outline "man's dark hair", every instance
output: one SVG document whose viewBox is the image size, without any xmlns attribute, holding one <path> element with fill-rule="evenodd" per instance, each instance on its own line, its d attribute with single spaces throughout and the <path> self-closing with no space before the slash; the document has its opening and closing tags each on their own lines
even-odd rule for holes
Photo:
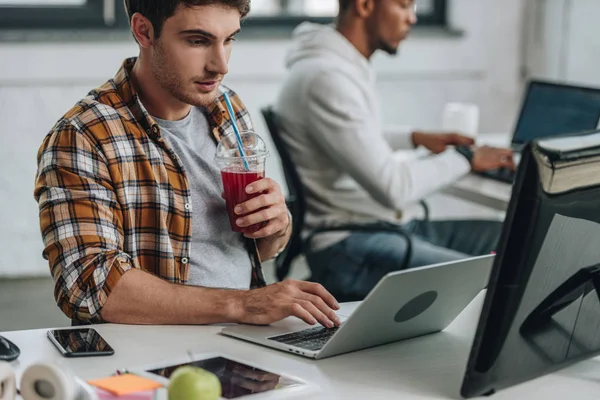
<svg viewBox="0 0 600 400">
<path fill-rule="evenodd" d="M 340 13 L 344 12 L 349 8 L 352 3 L 353 0 L 339 0 L 339 11 Z"/>
<path fill-rule="evenodd" d="M 242 18 L 246 16 L 250 10 L 250 0 L 124 0 L 124 5 L 130 20 L 135 13 L 139 13 L 148 19 L 154 28 L 155 36 L 159 37 L 165 21 L 174 15 L 177 8 L 181 5 L 185 7 L 203 6 L 210 5 L 217 5 L 234 8 L 238 10 Z"/>
</svg>

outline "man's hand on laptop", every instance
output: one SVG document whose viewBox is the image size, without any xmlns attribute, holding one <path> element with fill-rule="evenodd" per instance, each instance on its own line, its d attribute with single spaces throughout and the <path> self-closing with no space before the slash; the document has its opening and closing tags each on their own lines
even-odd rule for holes
<svg viewBox="0 0 600 400">
<path fill-rule="evenodd" d="M 470 146 L 474 144 L 473 138 L 456 133 L 438 133 L 414 132 L 412 135 L 412 140 L 415 147 L 423 146 L 433 153 L 438 154 L 444 152 L 448 146 Z"/>
<path fill-rule="evenodd" d="M 516 168 L 513 157 L 513 151 L 509 149 L 497 148 L 485 146 L 474 149 L 473 153 L 473 157 L 471 161 L 472 169 L 477 172 L 483 172 L 503 168 L 507 168 L 514 171 Z"/>
<path fill-rule="evenodd" d="M 333 296 L 320 284 L 310 282 L 291 280 L 286 280 L 263 288 L 239 292 L 236 305 L 237 322 L 246 324 L 259 325 L 267 325 L 291 316 L 296 317 L 311 325 L 320 324 L 329 328 L 342 324 L 334 310 L 339 310 L 339 305 Z"/>
</svg>

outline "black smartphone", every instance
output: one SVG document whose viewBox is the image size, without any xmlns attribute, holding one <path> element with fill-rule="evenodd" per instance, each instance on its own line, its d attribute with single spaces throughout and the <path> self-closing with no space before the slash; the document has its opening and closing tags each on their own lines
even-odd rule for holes
<svg viewBox="0 0 600 400">
<path fill-rule="evenodd" d="M 51 330 L 46 333 L 51 342 L 54 344 L 64 357 L 80 357 L 103 356 L 114 355 L 114 350 L 100 335 L 96 330 L 88 328 L 78 328 L 76 329 Z"/>
</svg>

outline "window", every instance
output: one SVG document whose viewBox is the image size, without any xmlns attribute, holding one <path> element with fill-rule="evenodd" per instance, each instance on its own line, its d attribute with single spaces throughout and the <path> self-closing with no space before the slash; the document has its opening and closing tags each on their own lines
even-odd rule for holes
<svg viewBox="0 0 600 400">
<path fill-rule="evenodd" d="M 288 25 L 300 22 L 304 20 L 311 20 L 317 22 L 331 22 L 338 10 L 338 0 L 252 0 L 252 11 L 245 24 L 252 26 L 275 26 Z M 429 25 L 446 26 L 446 4 L 447 0 L 416 0 L 417 5 L 418 25 Z"/>
<path fill-rule="evenodd" d="M 89 29 L 128 29 L 128 23 L 122 0 L 0 0 L 0 29 L 62 29 L 66 30 Z M 252 0 L 252 12 L 244 24 L 245 27 L 287 27 L 294 26 L 305 20 L 324 23 L 331 22 L 338 11 L 338 0 Z M 446 0 L 417 0 L 418 25 L 433 25 L 442 26 L 446 25 Z"/>
<path fill-rule="evenodd" d="M 83 29 L 87 28 L 98 29 L 106 29 L 128 27 L 127 19 L 123 10 L 122 0 L 0 0 L 0 29 Z"/>
</svg>

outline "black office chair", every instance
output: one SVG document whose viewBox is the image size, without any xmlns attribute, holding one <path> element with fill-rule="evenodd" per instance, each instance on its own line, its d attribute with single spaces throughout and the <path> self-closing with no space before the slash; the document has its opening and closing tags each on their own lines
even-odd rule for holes
<svg viewBox="0 0 600 400">
<path fill-rule="evenodd" d="M 299 175 L 280 134 L 277 124 L 277 119 L 272 107 L 266 107 L 261 110 L 264 119 L 280 157 L 289 194 L 286 202 L 293 218 L 293 227 L 291 237 L 287 247 L 275 260 L 276 270 L 276 276 L 279 281 L 284 280 L 289 274 L 293 260 L 304 251 L 304 242 L 301 236 L 304 225 L 306 206 L 305 190 Z M 385 231 L 397 234 L 405 238 L 407 242 L 407 251 L 405 257 L 399 264 L 399 269 L 406 269 L 412 257 L 412 241 L 409 235 L 398 225 L 387 222 L 377 222 L 368 224 L 347 224 L 322 227 L 312 231 L 306 241 L 307 242 L 316 234 L 325 232 L 340 231 L 380 232 Z M 339 301 L 363 300 L 344 298 L 343 294 L 336 294 Z M 425 208 L 426 219 L 429 213 L 426 205 L 422 203 Z"/>
</svg>

